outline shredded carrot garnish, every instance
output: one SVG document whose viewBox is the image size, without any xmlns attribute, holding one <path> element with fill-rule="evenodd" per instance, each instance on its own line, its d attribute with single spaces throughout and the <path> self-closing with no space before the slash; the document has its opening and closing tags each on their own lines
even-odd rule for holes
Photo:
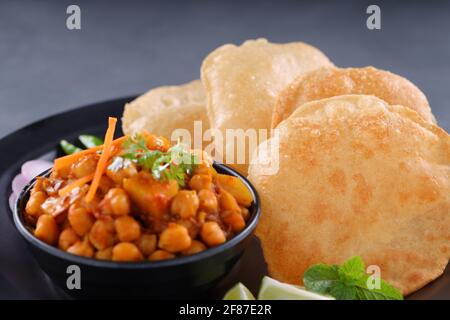
<svg viewBox="0 0 450 320">
<path fill-rule="evenodd" d="M 53 169 L 57 171 L 58 170 L 65 168 L 69 166 L 73 163 L 75 162 L 82 157 L 100 150 L 104 147 L 102 146 L 92 148 L 88 149 L 69 155 L 58 158 L 54 160 L 54 164 Z"/>
<path fill-rule="evenodd" d="M 88 203 L 92 201 L 95 195 L 100 182 L 100 180 L 107 166 L 107 163 L 110 157 L 113 145 L 113 140 L 117 119 L 109 116 L 108 123 L 108 128 L 105 135 L 103 148 L 102 149 L 102 153 L 98 162 L 91 185 L 85 199 Z"/>
<path fill-rule="evenodd" d="M 64 168 L 68 167 L 82 157 L 86 155 L 88 155 L 94 153 L 103 149 L 104 145 L 100 145 L 102 146 L 95 147 L 88 149 L 69 155 L 58 158 L 54 160 L 54 165 L 53 169 L 56 171 L 60 170 Z M 112 142 L 113 146 L 117 146 L 119 145 L 128 138 L 128 136 L 124 136 L 122 137 L 117 139 Z"/>
<path fill-rule="evenodd" d="M 59 196 L 63 197 L 64 196 L 69 193 L 76 188 L 84 185 L 93 179 L 94 175 L 95 174 L 90 174 L 90 175 L 83 177 L 79 179 L 64 187 L 58 191 Z"/>
</svg>

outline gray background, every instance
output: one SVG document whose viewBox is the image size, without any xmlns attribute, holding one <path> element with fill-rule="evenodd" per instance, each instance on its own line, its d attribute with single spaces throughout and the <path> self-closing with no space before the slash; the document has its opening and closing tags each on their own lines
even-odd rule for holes
<svg viewBox="0 0 450 320">
<path fill-rule="evenodd" d="M 120 1 L 86 1 L 74 0 L 36 1 L 0 0 L 0 138 L 31 122 L 57 112 L 97 101 L 143 92 L 154 86 L 186 82 L 199 76 L 199 66 L 204 56 L 216 47 L 227 42 L 239 43 L 248 38 L 266 37 L 275 42 L 301 40 L 319 47 L 339 66 L 358 66 L 373 65 L 405 76 L 421 87 L 428 97 L 441 126 L 450 130 L 450 63 L 450 1 L 444 1 L 221 1 Z M 82 11 L 82 31 L 70 31 L 65 28 L 66 9 L 69 4 L 79 4 Z M 369 31 L 365 25 L 367 15 L 365 11 L 369 4 L 379 4 L 382 10 L 382 31 Z"/>
</svg>

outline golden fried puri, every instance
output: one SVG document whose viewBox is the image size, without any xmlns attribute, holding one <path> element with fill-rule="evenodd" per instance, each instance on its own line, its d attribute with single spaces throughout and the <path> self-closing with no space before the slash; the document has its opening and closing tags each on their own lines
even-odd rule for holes
<svg viewBox="0 0 450 320">
<path fill-rule="evenodd" d="M 301 106 L 295 105 L 293 114 L 278 125 L 279 132 L 280 160 L 278 173 L 271 175 L 263 175 L 263 165 L 252 164 L 249 169 L 249 178 L 259 192 L 262 202 L 262 215 L 257 231 L 271 275 L 280 281 L 301 284 L 304 271 L 310 266 L 317 263 L 339 264 L 356 255 L 360 255 L 367 265 L 378 265 L 381 270 L 381 277 L 400 289 L 404 295 L 415 291 L 442 274 L 450 258 L 450 136 L 440 128 L 422 118 L 415 112 L 406 107 L 391 105 L 376 97 L 363 95 L 346 95 L 311 102 Z"/>
<path fill-rule="evenodd" d="M 166 86 L 155 88 L 137 98 L 125 106 L 124 114 L 122 120 L 124 134 L 131 134 L 142 131 L 143 129 L 170 138 L 175 129 L 186 129 L 190 131 L 192 142 L 194 138 L 194 121 L 202 121 L 202 129 L 206 131 L 209 127 L 209 121 L 206 115 L 206 101 L 202 83 L 198 80 L 197 80 L 178 86 Z"/>
<path fill-rule="evenodd" d="M 296 108 L 307 102 L 313 101 L 340 95 L 351 94 L 360 94 L 373 95 L 385 100 L 388 104 L 395 105 L 402 105 L 414 110 L 427 121 L 435 123 L 436 122 L 425 95 L 415 85 L 405 78 L 387 71 L 382 70 L 371 67 L 363 68 L 322 68 L 300 76 L 281 93 L 276 102 L 272 118 L 272 128 L 275 128 L 281 121 L 285 119 L 294 112 Z"/>
<path fill-rule="evenodd" d="M 297 42 L 282 44 L 271 43 L 264 39 L 246 41 L 240 46 L 226 44 L 211 52 L 204 60 L 201 69 L 201 78 L 205 88 L 207 97 L 207 109 L 211 127 L 220 130 L 225 138 L 225 129 L 265 129 L 269 130 L 276 96 L 284 88 L 302 73 L 308 72 L 320 67 L 333 65 L 328 58 L 319 50 L 305 43 Z M 247 172 L 249 156 L 253 150 L 249 150 L 251 146 L 246 146 L 244 163 L 237 164 L 227 161 L 226 154 L 234 151 L 232 139 L 226 139 L 225 143 L 226 147 L 223 160 L 243 173 Z M 233 162 L 238 162 L 236 158 Z"/>
</svg>

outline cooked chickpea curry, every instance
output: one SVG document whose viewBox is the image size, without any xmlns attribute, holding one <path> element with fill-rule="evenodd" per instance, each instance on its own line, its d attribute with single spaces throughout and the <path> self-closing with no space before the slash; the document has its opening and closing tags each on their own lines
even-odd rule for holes
<svg viewBox="0 0 450 320">
<path fill-rule="evenodd" d="M 37 238 L 72 254 L 102 260 L 125 261 L 160 260 L 195 254 L 226 242 L 243 229 L 249 217 L 249 207 L 253 200 L 250 192 L 239 178 L 217 173 L 208 157 L 202 153 L 189 150 L 178 144 L 171 147 L 167 139 L 144 132 L 134 136 L 125 136 L 113 141 L 116 119 L 110 117 L 104 145 L 56 159 L 50 177 L 38 177 L 25 207 L 25 220 Z"/>
</svg>

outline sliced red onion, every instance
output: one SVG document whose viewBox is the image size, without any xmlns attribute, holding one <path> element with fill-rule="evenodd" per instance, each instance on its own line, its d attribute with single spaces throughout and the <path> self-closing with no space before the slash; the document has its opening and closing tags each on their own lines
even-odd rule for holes
<svg viewBox="0 0 450 320">
<path fill-rule="evenodd" d="M 15 203 L 17 197 L 28 182 L 38 175 L 51 167 L 52 163 L 48 161 L 42 160 L 32 160 L 24 163 L 21 168 L 21 173 L 15 176 L 12 182 L 12 189 L 13 191 L 9 198 L 9 203 L 11 210 L 13 210 Z"/>
<path fill-rule="evenodd" d="M 17 197 L 17 195 L 13 193 L 12 192 L 9 198 L 9 204 L 11 211 L 14 211 L 15 204 Z"/>
<path fill-rule="evenodd" d="M 38 175 L 51 167 L 52 167 L 52 163 L 48 161 L 42 160 L 32 160 L 26 162 L 22 165 L 21 172 L 24 177 L 29 181 Z"/>
<path fill-rule="evenodd" d="M 15 176 L 15 177 L 12 181 L 12 189 L 14 194 L 17 195 L 19 194 L 29 181 L 29 179 L 25 178 L 24 175 L 20 174 L 19 174 Z"/>
</svg>

